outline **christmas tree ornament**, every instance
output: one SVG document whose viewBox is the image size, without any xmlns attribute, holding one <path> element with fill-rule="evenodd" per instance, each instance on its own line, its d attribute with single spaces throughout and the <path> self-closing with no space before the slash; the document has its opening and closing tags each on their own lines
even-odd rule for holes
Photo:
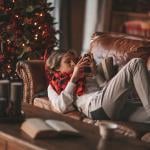
<svg viewBox="0 0 150 150">
<path fill-rule="evenodd" d="M 0 0 L 0 74 L 1 78 L 9 78 L 14 79 L 16 78 L 16 74 L 15 70 L 16 64 L 19 60 L 40 59 L 44 59 L 45 50 L 48 56 L 49 55 L 52 49 L 53 50 L 58 43 L 56 38 L 57 30 L 56 32 L 53 26 L 54 24 L 54 18 L 52 17 L 50 12 L 54 9 L 51 4 L 46 1 L 48 0 L 39 0 L 41 1 L 33 0 Z"/>
</svg>

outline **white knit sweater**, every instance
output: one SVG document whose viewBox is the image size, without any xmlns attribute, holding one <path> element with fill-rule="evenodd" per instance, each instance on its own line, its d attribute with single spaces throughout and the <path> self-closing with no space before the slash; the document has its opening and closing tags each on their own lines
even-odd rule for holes
<svg viewBox="0 0 150 150">
<path fill-rule="evenodd" d="M 65 89 L 58 95 L 54 89 L 53 89 L 51 85 L 48 86 L 48 95 L 49 99 L 54 107 L 56 107 L 59 111 L 63 113 L 71 111 L 75 109 L 74 104 L 78 109 L 78 110 L 82 112 L 87 116 L 89 116 L 89 110 L 88 108 L 90 103 L 93 99 L 97 98 L 97 95 L 101 95 L 99 93 L 101 92 L 102 86 L 99 81 L 100 81 L 100 77 L 101 76 L 97 75 L 93 77 L 90 77 L 86 78 L 85 87 L 85 93 L 81 96 L 74 96 L 74 89 L 76 85 L 76 84 L 72 82 L 68 82 L 68 83 Z M 104 83 L 103 85 L 105 85 Z"/>
</svg>

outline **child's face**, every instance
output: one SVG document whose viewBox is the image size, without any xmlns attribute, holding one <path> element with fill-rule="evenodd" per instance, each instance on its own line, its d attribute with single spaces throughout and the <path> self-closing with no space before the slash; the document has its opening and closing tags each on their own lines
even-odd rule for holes
<svg viewBox="0 0 150 150">
<path fill-rule="evenodd" d="M 58 71 L 62 72 L 63 73 L 72 73 L 74 69 L 74 67 L 76 63 L 76 58 L 73 54 L 68 53 L 64 54 L 64 55 L 61 60 L 60 65 L 58 69 Z"/>
</svg>

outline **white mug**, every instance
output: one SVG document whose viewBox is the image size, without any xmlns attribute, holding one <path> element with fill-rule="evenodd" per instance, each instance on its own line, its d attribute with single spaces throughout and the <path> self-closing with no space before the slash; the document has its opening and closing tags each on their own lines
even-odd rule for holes
<svg viewBox="0 0 150 150">
<path fill-rule="evenodd" d="M 102 138 L 105 139 L 112 138 L 114 135 L 115 131 L 118 127 L 119 126 L 115 123 L 109 122 L 101 122 L 99 125 L 99 131 Z"/>
</svg>

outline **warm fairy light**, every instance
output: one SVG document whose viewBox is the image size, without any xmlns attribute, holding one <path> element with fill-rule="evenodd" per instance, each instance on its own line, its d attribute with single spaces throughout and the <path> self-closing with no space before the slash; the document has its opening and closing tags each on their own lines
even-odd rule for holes
<svg viewBox="0 0 150 150">
<path fill-rule="evenodd" d="M 47 54 L 49 54 L 55 43 L 55 34 L 53 31 L 53 20 L 49 22 L 45 22 L 46 16 L 48 20 L 50 20 L 54 18 L 47 12 L 49 5 L 45 0 L 41 3 L 41 1 L 36 1 L 34 5 L 30 0 L 26 1 L 26 8 L 22 9 L 20 9 L 24 4 L 24 0 L 0 0 L 0 12 L 2 13 L 2 17 L 6 17 L 7 18 L 2 19 L 2 23 L 0 23 L 1 28 L 2 26 L 2 30 L 0 33 L 0 54 L 2 51 L 2 56 L 0 56 L 0 59 L 3 63 L 1 68 L 1 64 L 0 66 L 0 78 L 5 79 L 14 80 L 19 78 L 15 72 L 16 66 L 18 59 L 14 59 L 19 57 L 19 60 L 26 59 L 26 60 L 39 59 L 43 60 L 45 58 L 40 55 L 44 55 L 44 53 L 45 49 L 49 49 L 48 50 Z M 50 31 L 51 38 L 54 40 L 49 40 L 47 36 L 47 35 Z M 18 50 L 21 48 L 21 51 Z M 51 33 L 51 29 L 52 27 L 52 31 Z M 47 41 L 46 43 L 44 42 Z"/>
<path fill-rule="evenodd" d="M 9 65 L 7 65 L 7 68 L 10 69 L 12 67 Z"/>
<path fill-rule="evenodd" d="M 17 18 L 19 18 L 19 16 L 17 15 L 14 16 Z"/>
<path fill-rule="evenodd" d="M 39 16 L 42 17 L 43 15 L 41 12 Z"/>
<path fill-rule="evenodd" d="M 42 34 L 43 35 L 47 32 L 43 31 Z"/>
<path fill-rule="evenodd" d="M 7 43 L 10 43 L 10 41 L 11 40 L 7 39 Z"/>
<path fill-rule="evenodd" d="M 35 35 L 34 39 L 37 40 L 38 38 L 38 34 L 35 34 Z"/>
</svg>

